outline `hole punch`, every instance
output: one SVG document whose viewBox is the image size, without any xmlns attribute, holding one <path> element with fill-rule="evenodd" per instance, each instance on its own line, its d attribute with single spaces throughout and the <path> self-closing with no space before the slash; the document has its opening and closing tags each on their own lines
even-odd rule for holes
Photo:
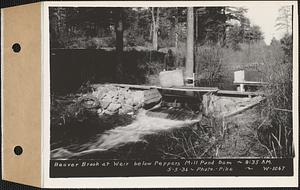
<svg viewBox="0 0 300 190">
<path fill-rule="evenodd" d="M 19 43 L 14 43 L 16 44 L 13 44 L 12 48 L 15 53 L 17 53 L 21 51 L 21 47 Z"/>
<path fill-rule="evenodd" d="M 18 156 L 22 154 L 23 152 L 23 150 L 21 146 L 15 146 L 14 151 L 14 153 Z"/>
</svg>

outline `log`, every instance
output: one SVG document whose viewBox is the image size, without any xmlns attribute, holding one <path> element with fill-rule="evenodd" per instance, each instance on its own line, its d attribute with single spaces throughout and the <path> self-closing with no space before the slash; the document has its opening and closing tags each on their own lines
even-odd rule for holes
<svg viewBox="0 0 300 190">
<path fill-rule="evenodd" d="M 260 100 L 259 101 L 254 103 L 241 108 L 236 110 L 236 111 L 229 113 L 224 116 L 224 118 L 232 117 L 233 116 L 241 113 L 247 110 L 252 108 L 257 105 L 262 101 L 266 98 L 264 98 Z"/>
</svg>

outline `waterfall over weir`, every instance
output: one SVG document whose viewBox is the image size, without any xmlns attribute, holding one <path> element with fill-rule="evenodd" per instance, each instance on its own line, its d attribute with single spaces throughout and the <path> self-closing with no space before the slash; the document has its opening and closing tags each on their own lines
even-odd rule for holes
<svg viewBox="0 0 300 190">
<path fill-rule="evenodd" d="M 103 133 L 98 135 L 95 139 L 80 146 L 79 151 L 75 152 L 71 152 L 67 147 L 62 147 L 55 149 L 51 151 L 51 159 L 69 159 L 73 157 L 78 157 L 98 152 L 102 152 L 117 148 L 129 143 L 135 143 L 140 141 L 144 141 L 143 137 L 147 135 L 155 134 L 164 131 L 169 131 L 176 128 L 180 128 L 194 123 L 199 122 L 199 119 L 194 119 L 176 120 L 165 118 L 157 117 L 153 117 L 146 114 L 147 110 L 140 110 L 135 120 L 130 124 L 126 126 L 121 126 L 108 130 Z"/>
</svg>

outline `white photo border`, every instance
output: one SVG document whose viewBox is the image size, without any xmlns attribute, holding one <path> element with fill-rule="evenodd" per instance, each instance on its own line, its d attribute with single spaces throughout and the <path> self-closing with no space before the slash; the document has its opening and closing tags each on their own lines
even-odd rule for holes
<svg viewBox="0 0 300 190">
<path fill-rule="evenodd" d="M 42 22 L 41 26 L 42 34 L 42 94 L 41 100 L 42 104 L 42 161 L 42 186 L 48 188 L 133 188 L 178 187 L 258 187 L 298 187 L 298 162 L 299 158 L 298 119 L 298 29 L 298 1 L 171 1 L 82 1 L 57 2 L 42 2 Z M 107 177 L 103 178 L 99 177 L 95 178 L 50 178 L 50 64 L 49 11 L 49 7 L 184 7 L 207 6 L 272 6 L 272 4 L 281 5 L 294 5 L 293 24 L 293 114 L 293 142 L 295 149 L 295 156 L 293 165 L 294 169 L 294 176 L 289 177 L 267 176 L 262 177 L 254 176 L 249 176 L 229 177 L 225 176 L 217 177 L 204 176 L 184 177 L 171 176 L 165 177 Z"/>
</svg>

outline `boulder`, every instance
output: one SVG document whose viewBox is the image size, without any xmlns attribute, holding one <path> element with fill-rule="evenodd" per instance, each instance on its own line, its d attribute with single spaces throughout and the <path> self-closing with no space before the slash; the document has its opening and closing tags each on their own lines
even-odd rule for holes
<svg viewBox="0 0 300 190">
<path fill-rule="evenodd" d="M 121 104 L 113 103 L 111 103 L 107 108 L 108 111 L 113 112 L 113 113 L 118 111 L 118 110 L 121 106 Z"/>
<path fill-rule="evenodd" d="M 111 112 L 107 110 L 105 110 L 101 113 L 108 115 L 113 115 L 114 113 L 115 112 Z"/>
<path fill-rule="evenodd" d="M 97 89 L 92 94 L 98 101 L 99 99 L 101 109 L 97 110 L 98 115 L 108 114 L 110 115 L 115 113 L 124 114 L 131 112 L 142 107 L 144 102 L 144 91 L 140 90 L 133 91 L 126 87 L 125 88 L 121 87 L 117 87 L 112 85 L 104 85 L 102 86 L 97 87 Z"/>
<path fill-rule="evenodd" d="M 97 114 L 100 116 L 104 115 L 103 114 L 103 108 L 102 110 L 101 108 L 97 110 Z"/>
<path fill-rule="evenodd" d="M 133 98 L 129 97 L 131 98 L 126 99 L 125 102 L 126 105 L 133 106 L 134 105 L 134 101 Z"/>
<path fill-rule="evenodd" d="M 130 112 L 133 111 L 133 107 L 128 105 L 123 105 L 119 110 L 119 114 L 125 114 Z"/>
<path fill-rule="evenodd" d="M 119 96 L 117 100 L 117 102 L 121 104 L 121 105 L 125 104 L 125 100 L 124 96 Z"/>
<path fill-rule="evenodd" d="M 107 100 L 102 100 L 101 102 L 100 100 L 101 107 L 102 109 L 106 109 L 111 103 L 111 101 Z"/>
<path fill-rule="evenodd" d="M 144 99 L 144 95 L 143 91 L 135 91 L 133 94 L 133 105 L 141 105 L 143 103 Z"/>
</svg>

